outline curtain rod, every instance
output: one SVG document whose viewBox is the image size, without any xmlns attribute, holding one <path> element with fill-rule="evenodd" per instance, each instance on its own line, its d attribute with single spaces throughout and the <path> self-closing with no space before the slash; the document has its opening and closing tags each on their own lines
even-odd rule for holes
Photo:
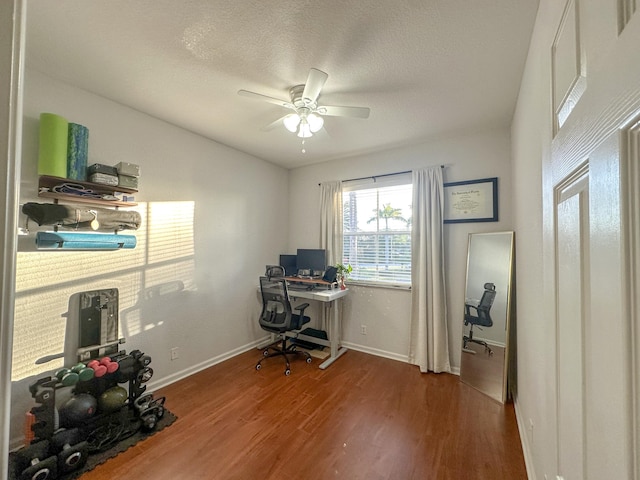
<svg viewBox="0 0 640 480">
<path fill-rule="evenodd" d="M 368 179 L 373 179 L 374 181 L 378 178 L 384 177 L 405 174 L 410 173 L 413 171 L 411 170 L 406 170 L 408 171 L 404 171 L 384 174 L 378 175 L 367 176 L 363 177 L 347 179 L 346 180 L 342 180 L 343 183 L 346 182 L 356 181 Z M 441 168 L 444 169 L 446 165 L 440 165 Z M 317 185 L 321 185 L 320 183 Z"/>
</svg>

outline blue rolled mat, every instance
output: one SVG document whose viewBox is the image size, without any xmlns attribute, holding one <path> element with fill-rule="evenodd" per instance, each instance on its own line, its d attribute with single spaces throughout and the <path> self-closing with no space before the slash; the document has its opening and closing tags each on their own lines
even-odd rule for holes
<svg viewBox="0 0 640 480">
<path fill-rule="evenodd" d="M 82 181 L 87 180 L 88 145 L 88 140 L 89 132 L 87 127 L 74 123 L 69 123 L 68 128 L 67 163 L 67 174 L 66 178 Z"/>
<path fill-rule="evenodd" d="M 136 237 L 132 235 L 125 235 L 71 232 L 36 232 L 36 245 L 38 249 L 66 249 L 89 250 L 102 250 L 131 249 L 135 248 L 137 241 Z"/>
</svg>

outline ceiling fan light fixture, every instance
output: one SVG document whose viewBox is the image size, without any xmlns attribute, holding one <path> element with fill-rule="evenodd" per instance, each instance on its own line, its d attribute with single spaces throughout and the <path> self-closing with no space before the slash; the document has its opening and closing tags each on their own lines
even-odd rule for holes
<svg viewBox="0 0 640 480">
<path fill-rule="evenodd" d="M 284 117 L 283 122 L 284 125 L 286 129 L 293 133 L 297 132 L 297 128 L 301 121 L 300 116 L 294 113 L 295 114 L 290 114 Z"/>
<path fill-rule="evenodd" d="M 324 121 L 322 117 L 318 115 L 312 113 L 307 116 L 307 119 L 311 132 L 315 133 L 317 132 L 323 127 Z"/>
<path fill-rule="evenodd" d="M 297 136 L 301 138 L 308 138 L 312 136 L 313 134 L 310 128 L 310 124 L 305 121 L 301 121 L 299 129 L 298 134 Z"/>
<path fill-rule="evenodd" d="M 269 125 L 269 130 L 273 126 L 283 124 L 287 130 L 301 138 L 303 146 L 302 152 L 305 152 L 304 146 L 306 138 L 310 138 L 324 127 L 324 115 L 333 116 L 363 118 L 369 118 L 370 109 L 366 107 L 336 106 L 327 106 L 319 105 L 319 98 L 322 89 L 328 77 L 326 73 L 312 67 L 304 84 L 295 85 L 289 89 L 289 101 L 245 90 L 238 90 L 239 95 L 267 102 L 294 111 Z"/>
</svg>

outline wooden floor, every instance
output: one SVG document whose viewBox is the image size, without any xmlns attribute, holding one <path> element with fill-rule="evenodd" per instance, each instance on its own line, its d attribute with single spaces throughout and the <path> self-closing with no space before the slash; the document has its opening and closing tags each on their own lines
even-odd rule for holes
<svg viewBox="0 0 640 480">
<path fill-rule="evenodd" d="M 516 480 L 527 478 L 513 404 L 503 406 L 448 374 L 420 374 L 416 366 L 352 351 L 348 352 L 326 370 L 319 370 L 317 359 L 310 366 L 301 360 L 292 361 L 292 374 L 286 378 L 282 358 L 266 359 L 260 372 L 253 368 L 262 353 L 252 350 L 156 392 L 167 396 L 166 407 L 179 417 L 174 424 L 82 476 L 82 480 L 111 480 L 115 478 L 142 480 L 249 479 L 271 480 L 386 479 Z"/>
</svg>

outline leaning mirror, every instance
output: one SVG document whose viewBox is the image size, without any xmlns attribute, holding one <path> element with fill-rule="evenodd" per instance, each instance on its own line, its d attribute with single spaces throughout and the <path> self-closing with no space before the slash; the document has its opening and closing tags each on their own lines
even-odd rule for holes
<svg viewBox="0 0 640 480">
<path fill-rule="evenodd" d="M 461 381 L 479 390 L 501 403 L 505 403 L 507 398 L 507 380 L 509 361 L 510 316 L 513 298 L 512 286 L 513 278 L 514 232 L 469 234 L 462 347 L 460 374 Z"/>
</svg>

